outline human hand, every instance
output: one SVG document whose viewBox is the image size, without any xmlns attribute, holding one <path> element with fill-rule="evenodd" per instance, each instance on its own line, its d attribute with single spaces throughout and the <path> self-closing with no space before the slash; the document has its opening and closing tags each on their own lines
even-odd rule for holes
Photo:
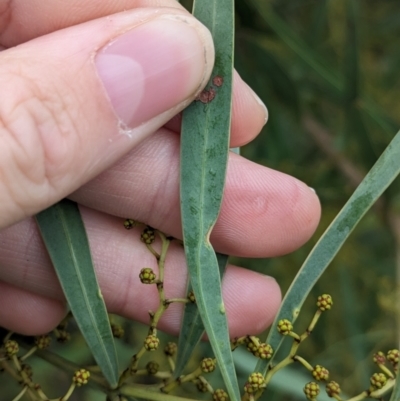
<svg viewBox="0 0 400 401">
<path fill-rule="evenodd" d="M 0 43 L 7 49 L 0 53 L 0 124 L 0 256 L 0 325 L 23 334 L 37 334 L 49 331 L 62 319 L 66 310 L 63 295 L 32 216 L 66 196 L 80 203 L 100 284 L 109 312 L 147 322 L 149 309 L 156 309 L 158 294 L 139 282 L 138 273 L 143 266 L 153 266 L 154 262 L 137 236 L 123 229 L 121 217 L 132 217 L 176 237 L 181 237 L 179 209 L 179 118 L 172 118 L 192 101 L 208 79 L 213 64 L 213 47 L 209 33 L 173 0 L 117 0 L 112 2 L 45 0 L 0 2 L 11 5 L 2 16 L 8 23 L 0 34 Z M 268 257 L 290 252 L 305 242 L 318 224 L 320 209 L 318 198 L 306 185 L 291 177 L 255 164 L 231 153 L 221 214 L 211 237 L 216 251 L 248 257 Z M 279 305 L 281 291 L 273 279 L 230 265 L 224 278 L 223 291 L 232 336 L 259 332 L 269 325 Z M 235 74 L 231 147 L 241 146 L 255 137 L 267 120 L 266 110 L 246 84 Z M 184 296 L 187 275 L 182 247 L 172 246 L 167 259 L 165 286 L 168 298 Z M 178 333 L 181 309 L 173 304 L 162 318 L 159 328 Z"/>
</svg>

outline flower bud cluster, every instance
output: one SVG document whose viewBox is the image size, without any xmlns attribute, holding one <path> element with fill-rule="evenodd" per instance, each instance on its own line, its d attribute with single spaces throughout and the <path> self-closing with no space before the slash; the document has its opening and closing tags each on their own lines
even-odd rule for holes
<svg viewBox="0 0 400 401">
<path fill-rule="evenodd" d="M 125 229 L 129 230 L 135 227 L 136 225 L 137 227 L 138 222 L 132 219 L 125 219 L 124 224 Z"/>
<path fill-rule="evenodd" d="M 201 362 L 200 366 L 202 371 L 202 372 L 207 373 L 213 372 L 215 370 L 216 366 L 216 360 L 212 358 L 204 358 Z"/>
<path fill-rule="evenodd" d="M 338 383 L 334 381 L 330 381 L 326 386 L 326 392 L 330 398 L 331 397 L 339 396 L 339 395 L 341 391 L 340 387 Z"/>
<path fill-rule="evenodd" d="M 174 356 L 176 354 L 177 350 L 177 344 L 174 342 L 168 342 L 165 347 L 164 349 L 164 353 L 168 356 Z"/>
<path fill-rule="evenodd" d="M 145 349 L 148 351 L 153 351 L 157 350 L 158 347 L 160 342 L 159 338 L 154 335 L 148 335 L 145 340 L 144 345 Z"/>
<path fill-rule="evenodd" d="M 327 310 L 330 310 L 333 304 L 333 301 L 331 295 L 327 294 L 323 294 L 317 298 L 317 306 L 321 312 L 323 312 Z"/>
<path fill-rule="evenodd" d="M 149 361 L 146 366 L 146 371 L 147 369 L 148 374 L 153 375 L 154 375 L 158 372 L 160 367 L 158 363 L 154 361 Z"/>
<path fill-rule="evenodd" d="M 195 303 L 196 301 L 195 296 L 193 291 L 190 291 L 187 296 L 187 298 L 191 303 Z"/>
<path fill-rule="evenodd" d="M 229 397 L 227 393 L 222 389 L 218 389 L 214 391 L 213 396 L 213 401 L 229 401 Z"/>
<path fill-rule="evenodd" d="M 81 370 L 76 371 L 73 377 L 73 382 L 77 385 L 75 386 L 79 387 L 88 383 L 88 380 L 90 376 L 90 372 L 84 369 L 79 369 Z"/>
<path fill-rule="evenodd" d="M 315 380 L 320 381 L 325 381 L 329 379 L 329 371 L 324 367 L 320 365 L 316 365 L 313 370 L 312 373 L 313 376 Z"/>
<path fill-rule="evenodd" d="M 18 343 L 14 340 L 7 340 L 4 345 L 5 350 L 8 357 L 11 357 L 15 355 L 19 352 L 19 347 Z"/>
<path fill-rule="evenodd" d="M 154 283 L 156 279 L 156 275 L 152 269 L 148 267 L 144 267 L 146 268 L 141 269 L 139 276 L 140 280 L 143 284 L 152 284 Z"/>
<path fill-rule="evenodd" d="M 36 337 L 35 338 L 35 344 L 38 348 L 39 349 L 45 349 L 49 347 L 51 342 L 51 337 L 48 335 L 44 335 Z"/>
<path fill-rule="evenodd" d="M 314 382 L 310 382 L 306 384 L 304 388 L 304 392 L 308 400 L 312 401 L 316 399 L 320 392 L 320 388 L 318 384 Z"/>
<path fill-rule="evenodd" d="M 371 384 L 374 388 L 379 389 L 383 387 L 386 383 L 387 382 L 387 378 L 385 374 L 380 372 L 381 373 L 375 373 L 371 376 L 370 381 Z"/>
<path fill-rule="evenodd" d="M 397 349 L 391 349 L 393 350 L 389 350 L 387 354 L 387 358 L 390 363 L 395 366 L 399 363 L 400 357 L 400 351 Z"/>
<path fill-rule="evenodd" d="M 112 323 L 111 326 L 111 328 L 113 336 L 114 337 L 119 339 L 123 337 L 125 333 L 124 329 L 120 324 Z"/>
<path fill-rule="evenodd" d="M 280 321 L 279 319 L 278 325 L 277 327 L 280 334 L 284 335 L 288 335 L 292 332 L 293 328 L 293 326 L 291 322 L 287 319 L 281 319 Z"/>
<path fill-rule="evenodd" d="M 252 394 L 265 387 L 265 380 L 264 376 L 260 373 L 256 372 L 253 372 L 249 377 L 244 387 L 244 391 L 247 393 Z"/>
<path fill-rule="evenodd" d="M 155 234 L 154 229 L 153 229 L 150 227 L 146 227 L 141 235 L 141 241 L 148 245 L 152 244 L 154 242 L 155 238 Z"/>
<path fill-rule="evenodd" d="M 379 365 L 381 365 L 385 364 L 386 360 L 386 358 L 383 352 L 382 351 L 378 351 L 380 352 L 375 353 L 373 357 L 373 362 Z"/>
</svg>

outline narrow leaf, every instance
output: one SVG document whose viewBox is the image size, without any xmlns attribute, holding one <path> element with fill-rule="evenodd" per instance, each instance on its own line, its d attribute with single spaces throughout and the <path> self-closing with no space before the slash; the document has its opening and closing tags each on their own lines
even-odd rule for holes
<svg viewBox="0 0 400 401">
<path fill-rule="evenodd" d="M 397 377 L 392 394 L 391 395 L 390 401 L 396 401 L 400 400 L 400 382 L 399 377 Z"/>
<path fill-rule="evenodd" d="M 43 239 L 50 256 L 69 306 L 80 329 L 97 363 L 111 386 L 115 387 L 118 382 L 118 364 L 114 341 L 110 326 L 107 312 L 99 286 L 96 278 L 87 237 L 83 222 L 77 204 L 66 199 L 36 215 L 36 219 Z"/>
<path fill-rule="evenodd" d="M 195 303 L 187 303 L 185 307 L 179 338 L 176 363 L 175 364 L 174 377 L 177 378 L 182 374 L 185 367 L 189 361 L 192 354 L 195 348 L 201 339 L 204 333 L 204 325 L 197 307 Z M 218 262 L 220 275 L 221 279 L 226 267 L 229 256 L 217 253 L 216 255 Z M 189 285 L 188 292 L 191 291 L 191 285 Z"/>
<path fill-rule="evenodd" d="M 296 320 L 305 299 L 316 282 L 335 256 L 360 220 L 400 172 L 400 130 L 381 156 L 317 243 L 302 266 L 286 294 L 279 312 L 274 321 L 266 342 L 270 344 L 276 352 L 281 344 L 283 338 L 276 329 L 277 323 L 280 319 Z M 269 362 L 262 361 L 257 364 L 256 371 L 266 372 Z"/>
<path fill-rule="evenodd" d="M 222 374 L 228 392 L 232 401 L 239 401 L 240 395 L 230 345 L 227 321 L 221 291 L 221 282 L 216 255 L 209 241 L 209 236 L 218 216 L 221 206 L 229 146 L 233 59 L 234 12 L 233 0 L 195 0 L 193 13 L 213 34 L 216 55 L 215 64 L 209 84 L 199 97 L 199 99 L 186 109 L 183 116 L 181 140 L 181 204 L 184 244 L 189 273 L 198 309 Z"/>
</svg>

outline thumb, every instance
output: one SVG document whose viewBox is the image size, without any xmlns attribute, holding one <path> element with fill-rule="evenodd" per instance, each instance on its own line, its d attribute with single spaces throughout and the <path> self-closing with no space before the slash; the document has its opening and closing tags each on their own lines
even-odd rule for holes
<svg viewBox="0 0 400 401">
<path fill-rule="evenodd" d="M 190 103 L 209 77 L 214 59 L 212 39 L 208 31 L 189 14 L 173 9 L 142 9 L 122 13 L 85 23 L 44 36 L 0 53 L 0 85 L 2 93 L 0 100 L 0 228 L 34 214 L 61 199 L 104 170 Z"/>
</svg>

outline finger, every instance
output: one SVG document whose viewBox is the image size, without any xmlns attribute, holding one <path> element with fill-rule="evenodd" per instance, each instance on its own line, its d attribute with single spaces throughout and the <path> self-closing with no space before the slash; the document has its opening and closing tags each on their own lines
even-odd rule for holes
<svg viewBox="0 0 400 401">
<path fill-rule="evenodd" d="M 150 8 L 163 7 L 176 8 L 183 11 L 183 7 L 175 0 L 117 0 L 111 1 L 85 0 L 32 0 L 28 2 L 24 0 L 0 0 L 0 25 L 1 29 L 0 34 L 0 43 L 6 47 L 10 47 L 15 46 L 37 37 L 65 28 L 92 20 L 135 8 L 146 7 Z"/>
<path fill-rule="evenodd" d="M 211 237 L 214 247 L 220 252 L 232 255 L 251 257 L 270 257 L 287 253 L 296 249 L 309 239 L 318 225 L 320 214 L 320 206 L 318 198 L 308 186 L 292 177 L 256 164 L 232 153 L 229 158 L 227 177 L 221 212 Z M 72 195 L 73 199 L 91 208 L 122 217 L 130 217 L 155 227 L 176 237 L 181 239 L 181 226 L 179 202 L 179 137 L 163 129 L 142 143 L 119 163 L 92 181 Z"/>
<path fill-rule="evenodd" d="M 144 267 L 151 267 L 157 273 L 157 265 L 154 257 L 140 240 L 141 229 L 125 230 L 122 225 L 123 220 L 84 208 L 82 213 L 90 241 L 94 261 L 100 286 L 109 311 L 133 319 L 148 323 L 148 310 L 157 310 L 159 299 L 156 286 L 142 284 L 139 279 L 139 272 Z M 62 300 L 62 293 L 35 224 L 32 220 L 26 220 L 0 232 L 0 276 L 3 281 L 36 294 L 58 300 Z M 223 295 L 232 337 L 263 331 L 271 322 L 280 303 L 280 289 L 273 279 L 245 269 L 229 266 L 223 281 Z M 186 287 L 187 273 L 183 249 L 176 241 L 171 244 L 166 260 L 164 286 L 167 298 L 179 298 L 186 297 Z M 174 334 L 178 333 L 183 306 L 172 304 L 161 321 L 160 328 Z M 24 248 L 17 244 L 30 244 Z M 158 248 L 160 243 L 153 245 Z"/>
<path fill-rule="evenodd" d="M 175 0 L 119 0 L 111 2 L 100 2 L 92 0 L 75 0 L 67 2 L 60 0 L 35 0 L 28 2 L 21 0 L 14 0 L 8 19 L 10 21 L 0 37 L 0 42 L 10 47 L 20 44 L 37 37 L 54 31 L 130 9 L 142 7 L 174 7 L 183 11 L 182 6 Z M 240 77 L 235 70 L 233 90 L 234 90 L 232 109 L 231 147 L 243 146 L 256 137 L 267 121 L 268 115 L 266 107 L 255 93 Z M 177 132 L 180 131 L 181 116 L 179 115 L 168 123 L 167 127 Z"/>
<path fill-rule="evenodd" d="M 266 106 L 249 86 L 244 82 L 236 71 L 234 73 L 232 107 L 231 133 L 230 144 L 231 147 L 239 147 L 248 143 L 256 137 L 266 123 L 268 118 L 268 112 Z M 180 132 L 182 114 L 178 114 L 165 125 L 165 127 L 175 132 Z"/>
<path fill-rule="evenodd" d="M 52 330 L 61 320 L 66 314 L 66 307 L 62 302 L 33 293 L 0 281 L 0 302 L 1 306 L 0 313 L 0 326 L 9 330 L 25 335 L 38 335 L 46 333 Z"/>
<path fill-rule="evenodd" d="M 0 53 L 0 85 L 2 92 L 0 103 L 0 133 L 2 140 L 0 157 L 0 228 L 42 209 L 62 198 L 105 169 L 190 103 L 208 79 L 213 62 L 213 44 L 209 32 L 197 21 L 186 13 L 173 9 L 140 9 L 89 22 L 48 35 Z"/>
</svg>

